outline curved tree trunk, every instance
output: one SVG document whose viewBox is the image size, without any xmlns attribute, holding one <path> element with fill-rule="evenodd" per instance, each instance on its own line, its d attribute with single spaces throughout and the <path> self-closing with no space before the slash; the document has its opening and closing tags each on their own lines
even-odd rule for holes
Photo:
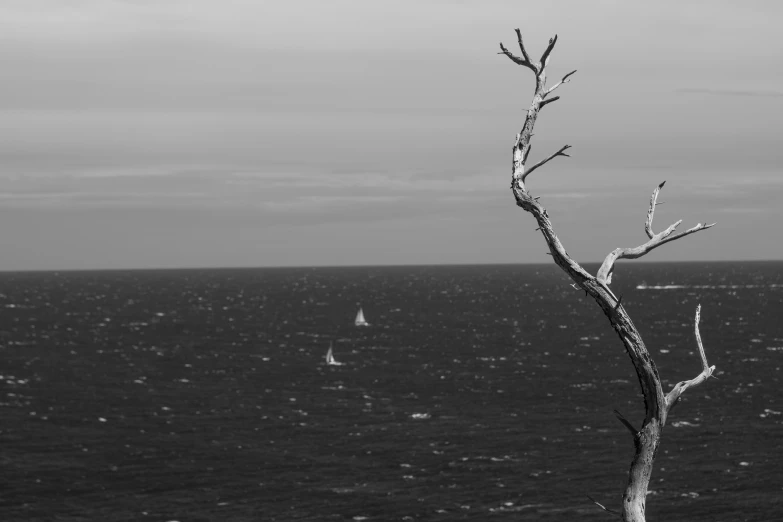
<svg viewBox="0 0 783 522">
<path fill-rule="evenodd" d="M 546 70 L 550 55 L 557 41 L 557 36 L 551 39 L 539 62 L 532 62 L 523 44 L 521 33 L 517 28 L 517 38 L 522 57 L 515 56 L 500 43 L 501 52 L 516 63 L 533 70 L 536 80 L 535 91 L 522 128 L 516 138 L 513 150 L 513 171 L 511 188 L 518 206 L 533 215 L 555 261 L 602 309 L 620 338 L 635 369 L 644 398 L 645 417 L 640 430 L 636 430 L 631 423 L 616 412 L 621 421 L 633 434 L 635 453 L 631 464 L 628 483 L 623 496 L 622 519 L 629 522 L 644 522 L 646 494 L 662 432 L 669 411 L 686 389 L 699 384 L 711 376 L 715 368 L 708 366 L 698 328 L 700 308 L 696 310 L 695 331 L 702 361 L 702 371 L 695 379 L 678 383 L 668 394 L 664 394 L 658 371 L 639 333 L 620 301 L 609 288 L 615 261 L 622 258 L 639 258 L 659 245 L 714 226 L 699 224 L 684 232 L 673 234 L 680 221 L 658 234 L 653 233 L 652 224 L 657 197 L 664 183 L 656 188 L 652 195 L 645 228 L 649 241 L 638 247 L 613 250 L 605 259 L 596 276 L 591 275 L 570 257 L 555 233 L 547 212 L 525 187 L 525 180 L 536 169 L 558 156 L 567 156 L 568 145 L 526 170 L 534 124 L 542 108 L 560 97 L 547 98 L 561 84 L 568 83 L 573 71 L 552 87 L 546 89 Z"/>
</svg>

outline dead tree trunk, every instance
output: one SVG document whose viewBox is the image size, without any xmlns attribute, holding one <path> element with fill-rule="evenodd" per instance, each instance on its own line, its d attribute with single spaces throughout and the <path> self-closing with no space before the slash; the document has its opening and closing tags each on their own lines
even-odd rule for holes
<svg viewBox="0 0 783 522">
<path fill-rule="evenodd" d="M 526 164 L 530 151 L 534 125 L 541 109 L 560 98 L 548 96 L 559 86 L 570 81 L 569 77 L 577 71 L 570 72 L 551 88 L 546 88 L 546 71 L 550 55 L 557 41 L 557 36 L 551 39 L 539 62 L 533 62 L 524 47 L 520 30 L 516 29 L 521 57 L 514 55 L 501 43 L 501 52 L 517 64 L 528 68 L 534 73 L 536 82 L 535 91 L 521 130 L 516 137 L 513 149 L 513 170 L 511 186 L 517 205 L 534 216 L 554 260 L 602 309 L 623 343 L 636 371 L 644 399 L 646 414 L 640 430 L 636 430 L 632 424 L 616 412 L 620 420 L 632 432 L 635 452 L 630 468 L 628 484 L 623 495 L 622 520 L 629 522 L 644 522 L 646 494 L 662 432 L 669 412 L 686 389 L 702 383 L 712 375 L 715 368 L 708 365 L 699 332 L 700 306 L 696 309 L 695 332 L 703 369 L 695 379 L 678 383 L 668 394 L 664 393 L 658 371 L 638 331 L 621 303 L 609 287 L 616 260 L 639 258 L 660 245 L 714 226 L 700 223 L 684 232 L 674 233 L 681 220 L 656 235 L 652 230 L 652 222 L 658 195 L 663 183 L 656 188 L 652 195 L 644 229 L 649 240 L 636 248 L 619 248 L 609 253 L 594 277 L 570 257 L 555 233 L 547 212 L 525 187 L 525 180 L 533 171 L 558 156 L 568 156 L 565 152 L 570 146 L 566 145 L 556 152 L 528 168 Z"/>
</svg>

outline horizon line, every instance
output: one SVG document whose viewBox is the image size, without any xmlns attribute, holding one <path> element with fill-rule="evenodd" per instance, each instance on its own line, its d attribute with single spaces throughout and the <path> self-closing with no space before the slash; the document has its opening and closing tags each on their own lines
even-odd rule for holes
<svg viewBox="0 0 783 522">
<path fill-rule="evenodd" d="M 548 266 L 557 267 L 555 263 L 537 262 L 486 262 L 482 263 L 411 263 L 389 264 L 341 265 L 336 264 L 316 265 L 278 265 L 256 266 L 245 265 L 241 266 L 204 266 L 182 267 L 132 267 L 110 268 L 82 268 L 9 270 L 0 269 L 0 274 L 54 273 L 69 272 L 106 272 L 129 271 L 186 271 L 209 270 L 271 270 L 294 269 L 323 269 L 346 268 L 405 268 L 428 267 L 469 267 L 492 266 Z M 685 264 L 708 263 L 714 264 L 733 263 L 783 263 L 783 259 L 762 259 L 746 260 L 738 259 L 736 260 L 690 260 L 668 261 L 650 261 L 618 260 L 617 263 L 628 263 L 640 265 L 665 264 Z M 579 264 L 584 266 L 591 265 L 600 265 L 603 261 L 590 261 Z"/>
</svg>

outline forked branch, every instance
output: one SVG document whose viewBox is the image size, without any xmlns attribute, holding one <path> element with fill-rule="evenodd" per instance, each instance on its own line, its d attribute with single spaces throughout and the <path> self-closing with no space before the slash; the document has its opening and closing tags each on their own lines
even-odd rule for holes
<svg viewBox="0 0 783 522">
<path fill-rule="evenodd" d="M 528 109 L 522 129 L 517 135 L 514 145 L 514 153 L 513 176 L 515 189 L 525 193 L 524 180 L 529 173 L 557 156 L 569 156 L 562 153 L 571 146 L 566 145 L 553 155 L 536 164 L 526 172 L 526 165 L 530 150 L 535 122 L 542 107 L 559 99 L 557 96 L 546 100 L 548 95 L 559 85 L 569 82 L 569 78 L 577 71 L 572 71 L 564 76 L 561 81 L 550 89 L 546 90 L 546 68 L 552 51 L 557 41 L 557 34 L 551 39 L 539 62 L 533 63 L 525 47 L 520 30 L 516 28 L 517 39 L 522 57 L 515 56 L 500 42 L 501 53 L 516 63 L 532 70 L 535 75 L 536 85 L 533 99 Z"/>
<path fill-rule="evenodd" d="M 667 413 L 674 406 L 682 394 L 688 389 L 699 385 L 711 377 L 715 369 L 715 366 L 709 366 L 706 356 L 701 337 L 699 328 L 700 316 L 700 303 L 696 310 L 694 327 L 696 340 L 702 364 L 702 369 L 701 373 L 691 380 L 678 382 L 669 393 L 666 397 Z"/>
<path fill-rule="evenodd" d="M 541 57 L 540 61 L 536 63 L 532 62 L 530 56 L 525 48 L 522 38 L 521 31 L 517 27 L 516 31 L 518 43 L 522 56 L 521 58 L 514 55 L 500 42 L 501 53 L 497 54 L 504 54 L 517 64 L 530 68 L 535 73 L 537 77 L 543 73 L 548 63 L 549 57 L 557 41 L 557 35 L 550 39 L 547 47 Z M 574 71 L 565 76 L 562 81 L 550 90 L 550 91 L 562 83 L 566 83 L 566 78 L 577 71 Z"/>
<path fill-rule="evenodd" d="M 697 225 L 683 232 L 675 234 L 676 229 L 683 220 L 679 220 L 660 233 L 654 235 L 652 228 L 653 216 L 659 193 L 665 183 L 665 180 L 653 191 L 645 225 L 645 231 L 650 240 L 639 246 L 631 248 L 617 248 L 607 255 L 597 274 L 597 279 L 607 285 L 611 283 L 615 262 L 619 259 L 635 259 L 641 257 L 661 245 L 703 230 L 713 227 L 716 223 L 708 224 L 697 223 Z"/>
</svg>

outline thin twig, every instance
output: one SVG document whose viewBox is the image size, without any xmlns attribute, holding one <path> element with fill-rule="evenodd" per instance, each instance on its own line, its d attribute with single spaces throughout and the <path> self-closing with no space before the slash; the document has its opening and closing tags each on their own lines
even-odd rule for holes
<svg viewBox="0 0 783 522">
<path fill-rule="evenodd" d="M 530 58 L 524 46 L 520 29 L 518 27 L 515 31 L 517 35 L 518 43 L 520 50 L 525 61 L 529 62 L 527 63 L 532 63 Z"/>
<path fill-rule="evenodd" d="M 540 69 L 542 73 L 545 70 L 550 54 L 554 47 L 558 38 L 556 34 L 554 37 L 549 40 L 549 44 L 544 52 L 541 57 L 540 64 L 541 64 Z"/>
<path fill-rule="evenodd" d="M 614 413 L 620 422 L 635 436 L 636 436 L 639 430 L 636 429 L 618 410 L 614 409 Z"/>
<path fill-rule="evenodd" d="M 544 97 L 548 96 L 548 95 L 561 85 L 565 83 L 569 83 L 570 81 L 569 77 L 574 74 L 577 70 L 574 70 L 567 74 L 562 78 L 560 82 L 559 82 L 553 86 L 545 93 Z"/>
<path fill-rule="evenodd" d="M 622 514 L 616 511 L 610 509 L 606 507 L 592 498 L 590 495 L 586 495 L 593 503 L 605 511 L 609 512 L 610 513 L 621 517 L 623 515 Z"/>
<path fill-rule="evenodd" d="M 559 150 L 543 160 L 535 164 L 531 167 L 523 174 L 521 180 L 523 184 L 526 178 L 526 177 L 539 167 L 558 156 L 570 157 L 570 155 L 563 152 L 572 147 L 569 145 L 565 145 Z"/>
<path fill-rule="evenodd" d="M 695 315 L 695 322 L 694 326 L 695 332 L 695 336 L 700 355 L 702 361 L 703 371 L 708 372 L 711 374 L 712 372 L 708 363 L 702 341 L 699 328 L 700 318 L 700 313 L 701 307 L 698 303 Z"/>
<path fill-rule="evenodd" d="M 648 211 L 647 218 L 645 224 L 645 232 L 651 240 L 654 236 L 652 229 L 652 225 L 655 207 L 657 204 L 657 198 L 661 189 L 662 189 L 666 182 L 665 180 L 658 185 L 658 187 L 653 191 L 650 202 L 650 207 Z"/>
</svg>

